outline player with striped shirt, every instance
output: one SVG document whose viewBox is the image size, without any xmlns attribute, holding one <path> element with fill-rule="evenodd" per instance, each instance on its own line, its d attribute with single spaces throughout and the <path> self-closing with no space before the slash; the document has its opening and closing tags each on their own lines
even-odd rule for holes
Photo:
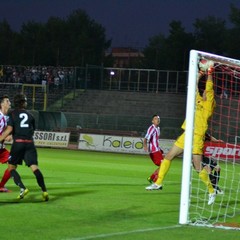
<svg viewBox="0 0 240 240">
<path fill-rule="evenodd" d="M 148 179 L 149 182 L 152 183 L 156 181 L 158 177 L 159 168 L 163 159 L 163 152 L 161 148 L 159 146 L 159 142 L 158 142 L 160 135 L 160 126 L 159 128 L 160 121 L 160 117 L 157 115 L 153 115 L 152 118 L 152 124 L 148 129 L 143 142 L 143 146 L 145 151 L 148 152 L 151 159 L 156 166 L 158 166 L 158 168 L 152 174 Z"/>
<path fill-rule="evenodd" d="M 0 106 L 1 104 L 0 113 L 0 134 L 1 136 L 3 132 L 7 125 L 7 123 L 8 117 L 6 116 L 8 112 L 11 107 L 11 103 L 8 96 L 7 95 L 3 95 L 0 99 Z M 5 148 L 4 141 L 0 143 L 0 161 L 2 164 L 6 164 L 8 162 L 9 156 L 9 151 Z M 9 192 L 9 191 L 5 186 L 5 185 L 10 178 L 11 176 L 9 171 L 8 168 L 5 171 L 0 183 L 0 192 Z"/>
</svg>

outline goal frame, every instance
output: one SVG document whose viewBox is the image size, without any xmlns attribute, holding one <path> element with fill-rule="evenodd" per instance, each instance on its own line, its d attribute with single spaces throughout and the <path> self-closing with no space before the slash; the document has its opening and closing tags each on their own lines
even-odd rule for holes
<svg viewBox="0 0 240 240">
<path fill-rule="evenodd" d="M 36 88 L 40 88 L 43 89 L 43 96 L 44 94 L 43 98 L 44 102 L 43 103 L 43 111 L 46 111 L 47 105 L 47 87 L 46 85 L 38 84 L 22 84 L 22 91 L 24 94 L 24 90 L 28 87 L 32 88 L 33 89 L 32 98 L 32 110 L 36 110 L 33 108 L 35 108 L 36 94 Z"/>
<path fill-rule="evenodd" d="M 188 84 L 187 96 L 186 113 L 186 123 L 187 121 L 185 132 L 185 140 L 183 158 L 182 173 L 181 190 L 180 203 L 179 224 L 189 224 L 189 219 L 188 219 L 190 203 L 190 195 L 191 179 L 192 157 L 193 130 L 194 126 L 194 120 L 195 104 L 198 67 L 198 63 L 200 58 L 202 57 L 225 64 L 234 64 L 240 66 L 239 60 L 234 59 L 206 52 L 195 50 L 190 50 L 189 61 Z"/>
</svg>

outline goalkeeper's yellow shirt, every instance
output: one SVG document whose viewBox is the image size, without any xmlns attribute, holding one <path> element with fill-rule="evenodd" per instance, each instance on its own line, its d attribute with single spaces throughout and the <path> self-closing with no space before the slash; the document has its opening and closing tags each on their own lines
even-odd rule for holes
<svg viewBox="0 0 240 240">
<path fill-rule="evenodd" d="M 206 83 L 206 89 L 205 87 L 206 93 L 206 99 L 204 102 L 198 91 L 197 92 L 196 100 L 195 113 L 194 132 L 194 134 L 200 135 L 204 136 L 208 128 L 208 122 L 209 118 L 213 115 L 213 113 L 216 103 L 214 97 L 213 83 L 212 80 L 207 80 Z M 182 125 L 182 129 L 184 129 L 185 131 L 186 123 L 186 119 Z"/>
</svg>

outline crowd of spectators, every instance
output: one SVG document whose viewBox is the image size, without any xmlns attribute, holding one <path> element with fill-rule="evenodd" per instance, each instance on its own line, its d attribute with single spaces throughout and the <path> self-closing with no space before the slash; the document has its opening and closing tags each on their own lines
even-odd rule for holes
<svg viewBox="0 0 240 240">
<path fill-rule="evenodd" d="M 66 88 L 70 88 L 73 86 L 74 78 L 74 68 L 59 67 L 33 66 L 32 67 L 26 66 L 1 66 L 0 71 L 0 87 L 3 87 L 7 85 L 13 85 L 16 87 L 22 84 L 34 84 L 47 85 L 48 92 L 52 92 L 59 89 Z"/>
</svg>

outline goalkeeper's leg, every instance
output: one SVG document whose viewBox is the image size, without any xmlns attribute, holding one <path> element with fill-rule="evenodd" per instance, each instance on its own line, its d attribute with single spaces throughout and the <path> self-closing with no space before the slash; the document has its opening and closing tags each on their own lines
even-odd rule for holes
<svg viewBox="0 0 240 240">
<path fill-rule="evenodd" d="M 171 160 L 175 158 L 177 156 L 183 152 L 183 149 L 178 147 L 179 146 L 174 145 L 173 146 L 170 151 L 166 154 L 166 156 L 162 162 L 159 170 L 158 177 L 156 181 L 156 182 L 149 186 L 144 189 L 149 190 L 157 190 L 162 189 L 162 185 L 164 178 L 167 173 L 169 169 L 171 164 Z"/>
<path fill-rule="evenodd" d="M 171 149 L 166 155 L 164 159 L 161 164 L 158 176 L 158 178 L 155 183 L 160 186 L 162 186 L 163 181 L 171 165 L 171 161 L 177 156 L 181 154 L 183 151 L 183 149 L 177 146 L 176 143 L 175 143 Z"/>
<path fill-rule="evenodd" d="M 207 186 L 209 194 L 214 194 L 215 192 L 214 188 L 213 187 L 212 182 L 210 180 L 209 174 L 207 170 L 204 168 L 199 172 L 199 176 L 203 183 Z"/>
<path fill-rule="evenodd" d="M 147 187 L 146 186 L 146 190 L 157 190 L 161 188 L 162 190 L 162 184 L 165 177 L 170 167 L 171 163 L 171 162 L 176 156 L 180 155 L 183 151 L 184 146 L 184 142 L 185 134 L 183 133 L 175 142 L 171 149 L 170 150 L 165 156 L 164 160 L 161 163 L 160 169 L 158 175 L 158 177 L 155 183 Z"/>
<path fill-rule="evenodd" d="M 206 167 L 202 168 L 202 155 L 198 154 L 194 154 L 193 157 L 193 165 L 195 169 L 199 174 L 199 176 L 203 183 L 207 186 L 209 194 L 213 194 L 215 193 L 214 189 L 210 180 L 209 173 L 210 175 L 211 171 L 212 170 L 208 169 L 208 166 L 204 166 Z"/>
</svg>

